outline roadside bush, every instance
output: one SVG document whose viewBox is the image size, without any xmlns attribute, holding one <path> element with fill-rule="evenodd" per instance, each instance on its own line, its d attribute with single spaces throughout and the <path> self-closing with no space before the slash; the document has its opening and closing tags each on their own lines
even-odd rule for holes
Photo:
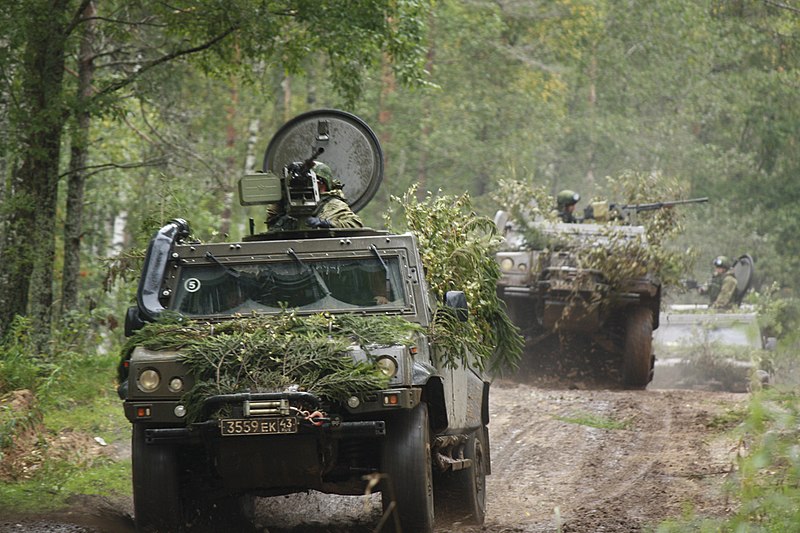
<svg viewBox="0 0 800 533">
<path fill-rule="evenodd" d="M 755 532 L 774 533 L 800 530 L 800 443 L 800 393 L 793 388 L 776 387 L 772 389 L 766 389 L 753 395 L 744 421 L 734 429 L 739 435 L 738 460 L 731 478 L 730 493 L 735 511 L 727 518 L 714 518 L 698 516 L 689 510 L 684 518 L 665 521 L 656 528 L 657 533 L 681 533 L 689 531 L 704 532 L 746 533 Z"/>
<path fill-rule="evenodd" d="M 130 462 L 116 460 L 112 454 L 114 444 L 129 440 L 129 426 L 122 413 L 115 391 L 115 372 L 118 360 L 118 335 L 110 335 L 110 313 L 100 308 L 90 313 L 71 313 L 63 318 L 62 324 L 52 335 L 48 354 L 37 354 L 30 339 L 30 324 L 26 318 L 17 318 L 0 344 L 0 515 L 8 511 L 49 510 L 64 506 L 70 497 L 77 494 L 125 494 L 129 491 Z"/>
<path fill-rule="evenodd" d="M 797 531 L 800 526 L 800 428 L 800 396 L 796 390 L 779 388 L 754 395 L 743 429 L 742 441 L 746 453 L 741 454 L 738 467 L 737 487 L 741 504 L 737 513 L 728 523 L 728 531 Z"/>
<path fill-rule="evenodd" d="M 0 395 L 19 389 L 35 389 L 45 371 L 43 363 L 35 354 L 29 335 L 30 322 L 27 318 L 18 316 L 13 322 L 6 336 L 0 344 Z"/>
</svg>

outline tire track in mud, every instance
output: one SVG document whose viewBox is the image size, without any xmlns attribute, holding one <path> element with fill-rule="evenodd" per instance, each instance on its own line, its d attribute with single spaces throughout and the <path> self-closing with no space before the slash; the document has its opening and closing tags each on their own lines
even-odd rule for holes
<svg viewBox="0 0 800 533">
<path fill-rule="evenodd" d="M 621 393 L 626 399 L 622 402 L 625 412 L 618 414 L 631 425 L 627 429 L 604 431 L 601 443 L 579 466 L 584 492 L 578 492 L 578 497 L 569 501 L 569 508 L 565 513 L 564 531 L 575 532 L 593 532 L 602 525 L 603 530 L 639 531 L 649 512 L 642 508 L 652 507 L 654 492 L 649 483 L 658 467 L 659 459 L 666 453 L 673 424 L 673 411 L 654 404 L 648 392 L 638 392 Z M 618 405 L 612 411 L 619 411 Z"/>
<path fill-rule="evenodd" d="M 626 406 L 634 412 L 633 428 L 608 432 L 607 437 L 581 467 L 587 485 L 592 488 L 589 494 L 580 499 L 597 507 L 630 493 L 632 488 L 651 472 L 665 449 L 672 429 L 673 413 L 669 410 L 658 409 L 659 413 L 653 413 L 654 406 L 652 402 L 635 401 L 635 405 Z M 638 399 L 635 395 L 653 393 L 636 391 L 628 393 L 632 399 Z M 627 450 L 640 450 L 632 458 Z M 610 449 L 610 456 L 604 452 Z M 597 490 L 601 486 L 605 490 Z M 601 459 L 598 465 L 597 458 Z"/>
<path fill-rule="evenodd" d="M 641 531 L 643 527 L 655 525 L 668 518 L 680 516 L 687 504 L 708 515 L 721 515 L 727 510 L 722 485 L 725 478 L 716 474 L 730 467 L 730 450 L 733 438 L 709 427 L 712 416 L 746 400 L 746 395 L 684 391 L 552 390 L 504 382 L 493 385 L 491 433 L 493 474 L 489 477 L 487 526 L 481 531 L 550 532 L 560 531 L 573 533 Z"/>
</svg>

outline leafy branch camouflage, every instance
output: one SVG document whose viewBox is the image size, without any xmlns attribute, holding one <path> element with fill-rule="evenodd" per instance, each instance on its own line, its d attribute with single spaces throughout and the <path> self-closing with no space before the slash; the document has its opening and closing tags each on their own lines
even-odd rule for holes
<svg viewBox="0 0 800 533">
<path fill-rule="evenodd" d="M 659 278 L 663 286 L 680 286 L 680 280 L 689 267 L 694 255 L 691 250 L 677 250 L 669 248 L 670 240 L 684 230 L 681 208 L 669 208 L 637 213 L 635 218 L 624 223 L 644 226 L 644 238 L 631 237 L 624 232 L 619 221 L 604 222 L 598 240 L 581 241 L 562 234 L 557 238 L 547 237 L 535 226 L 534 221 L 559 221 L 552 207 L 556 205 L 555 199 L 546 193 L 543 187 L 516 181 L 501 180 L 501 185 L 494 199 L 508 211 L 518 230 L 524 237 L 527 248 L 549 252 L 561 249 L 573 250 L 577 268 L 598 270 L 603 273 L 612 290 L 620 289 L 625 280 L 641 278 L 648 274 Z M 685 191 L 673 180 L 668 180 L 657 174 L 628 171 L 615 178 L 607 178 L 611 198 L 621 205 L 649 203 L 685 197 Z M 519 191 L 530 193 L 522 196 Z"/>
<path fill-rule="evenodd" d="M 492 255 L 501 241 L 492 220 L 474 213 L 468 194 L 457 197 L 446 195 L 435 196 L 429 192 L 424 202 L 416 199 L 416 187 L 412 187 L 402 198 L 393 196 L 392 201 L 400 205 L 404 215 L 403 226 L 418 237 L 427 282 L 439 302 L 444 302 L 446 291 L 460 290 L 465 293 L 469 307 L 468 321 L 461 323 L 448 307 L 440 306 L 436 311 L 430 333 L 442 350 L 437 354 L 447 366 L 454 366 L 460 361 L 467 363 L 473 355 L 479 367 L 488 366 L 496 372 L 515 367 L 521 356 L 523 341 L 516 328 L 509 319 L 502 303 L 496 295 L 496 284 L 501 272 Z M 387 218 L 387 225 L 392 225 L 390 212 Z"/>
<path fill-rule="evenodd" d="M 179 350 L 183 361 L 189 366 L 197 384 L 184 397 L 190 422 L 199 414 L 200 402 L 209 396 L 246 391 L 257 392 L 280 392 L 293 385 L 299 390 L 313 392 L 328 401 L 342 402 L 352 395 L 380 389 L 386 387 L 387 379 L 371 363 L 354 361 L 347 351 L 356 342 L 369 353 L 370 345 L 412 344 L 421 327 L 397 317 L 381 316 L 336 316 L 325 314 L 306 316 L 287 312 L 274 316 L 250 316 L 214 324 L 182 320 L 178 317 L 167 317 L 136 332 L 125 344 L 123 359 L 137 346 L 153 350 Z"/>
</svg>

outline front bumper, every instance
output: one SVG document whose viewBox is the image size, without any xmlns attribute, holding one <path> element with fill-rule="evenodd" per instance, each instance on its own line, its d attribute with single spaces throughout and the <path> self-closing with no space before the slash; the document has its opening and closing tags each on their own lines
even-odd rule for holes
<svg viewBox="0 0 800 533">
<path fill-rule="evenodd" d="M 151 429 L 147 430 L 147 441 L 179 441 L 206 436 L 210 433 L 220 435 L 219 418 L 265 420 L 278 417 L 297 417 L 298 433 L 321 433 L 344 437 L 382 436 L 385 432 L 385 425 L 380 414 L 405 409 L 411 409 L 421 402 L 421 388 L 402 388 L 377 391 L 359 396 L 352 404 L 334 407 L 328 406 L 316 395 L 306 392 L 256 393 L 246 392 L 211 396 L 204 401 L 197 416 L 190 422 L 176 413 L 186 412 L 180 400 L 157 400 L 151 401 L 129 400 L 124 402 L 125 415 L 131 423 L 146 423 Z"/>
</svg>

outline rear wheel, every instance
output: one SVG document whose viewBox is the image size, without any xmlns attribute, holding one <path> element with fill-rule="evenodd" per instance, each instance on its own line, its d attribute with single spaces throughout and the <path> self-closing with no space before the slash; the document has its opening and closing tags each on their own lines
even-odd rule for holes
<svg viewBox="0 0 800 533">
<path fill-rule="evenodd" d="M 382 453 L 382 471 L 386 476 L 382 488 L 382 499 L 384 511 L 388 514 L 397 513 L 388 519 L 389 531 L 395 531 L 398 522 L 402 532 L 432 533 L 434 522 L 433 489 L 429 422 L 427 404 L 421 403 L 412 410 L 397 412 L 395 417 L 387 421 L 387 426 Z"/>
<path fill-rule="evenodd" d="M 473 462 L 471 467 L 453 472 L 446 472 L 437 477 L 435 481 L 435 489 L 437 516 L 440 509 L 445 513 L 448 520 L 477 525 L 482 525 L 485 519 L 486 501 L 486 476 L 488 461 L 488 443 L 486 435 L 487 428 L 483 427 L 470 435 L 464 445 L 463 454 L 465 459 L 469 459 Z"/>
<path fill-rule="evenodd" d="M 654 360 L 652 350 L 652 311 L 644 307 L 636 307 L 629 312 L 626 319 L 623 358 L 623 385 L 629 388 L 644 389 L 652 378 Z"/>
<path fill-rule="evenodd" d="M 181 503 L 180 484 L 177 451 L 173 446 L 145 443 L 145 427 L 140 423 L 134 423 L 132 441 L 132 467 L 134 514 L 137 530 L 148 532 L 156 531 L 170 532 L 183 530 L 183 508 Z"/>
</svg>

